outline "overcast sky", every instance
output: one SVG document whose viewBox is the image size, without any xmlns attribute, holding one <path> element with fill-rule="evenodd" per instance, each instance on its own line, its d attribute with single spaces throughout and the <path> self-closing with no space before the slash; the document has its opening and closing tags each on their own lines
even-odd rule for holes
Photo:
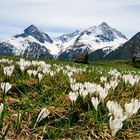
<svg viewBox="0 0 140 140">
<path fill-rule="evenodd" d="M 104 21 L 108 23 L 112 27 L 116 28 L 124 34 L 129 38 L 133 36 L 136 33 L 140 31 L 140 0 L 0 0 L 0 39 L 4 39 L 11 36 L 21 32 L 27 27 L 31 24 L 34 24 L 39 27 L 46 32 L 51 36 L 57 36 L 63 33 L 68 33 L 73 31 L 77 29 L 82 29 L 97 25 Z"/>
</svg>

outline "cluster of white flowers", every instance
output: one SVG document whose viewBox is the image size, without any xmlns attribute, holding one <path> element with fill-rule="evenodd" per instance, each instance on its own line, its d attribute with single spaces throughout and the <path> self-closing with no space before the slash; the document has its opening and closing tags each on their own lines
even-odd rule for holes
<svg viewBox="0 0 140 140">
<path fill-rule="evenodd" d="M 4 63 L 11 64 L 13 63 L 13 60 L 6 59 L 2 58 L 4 59 L 0 59 L 0 63 Z"/>
<path fill-rule="evenodd" d="M 118 83 L 118 81 L 117 80 L 113 80 L 108 83 L 106 82 L 104 83 L 104 87 L 101 86 L 101 85 L 94 83 L 86 82 L 82 83 L 78 83 L 78 81 L 76 84 L 76 80 L 71 78 L 70 79 L 70 86 L 73 91 L 74 92 L 78 92 L 79 94 L 80 95 L 84 97 L 84 98 L 89 94 L 91 97 L 94 93 L 98 94 L 101 101 L 102 102 L 104 102 L 104 99 L 107 97 L 109 89 L 111 89 L 112 87 L 113 90 L 117 87 Z M 103 78 L 106 79 L 108 78 Z"/>
<path fill-rule="evenodd" d="M 31 62 L 23 59 L 22 57 L 19 62 L 16 63 L 19 65 L 20 69 L 22 72 L 28 67 L 31 65 Z"/>
<path fill-rule="evenodd" d="M 108 94 L 108 91 L 111 89 L 115 90 L 121 80 L 127 77 L 126 83 L 128 82 L 133 86 L 135 85 L 130 83 L 134 82 L 136 84 L 140 83 L 139 82 L 140 77 L 136 75 L 137 76 L 134 76 L 130 74 L 126 76 L 122 75 L 121 73 L 116 70 L 110 70 L 109 73 L 112 76 L 110 81 L 107 81 L 107 77 L 101 76 L 103 77 L 100 77 L 101 84 L 105 84 L 103 88 L 101 85 L 94 83 L 86 82 L 82 83 L 76 82 L 76 80 L 72 78 L 72 75 L 74 74 L 69 74 L 70 80 L 70 86 L 72 90 L 73 91 L 69 93 L 69 97 L 72 102 L 75 102 L 80 94 L 84 99 L 87 95 L 93 96 L 92 95 L 98 96 L 96 97 L 91 97 L 91 101 L 96 111 L 98 110 L 98 106 L 102 101 L 103 103 Z M 123 127 L 123 121 L 124 121 L 129 118 L 133 115 L 136 114 L 140 107 L 140 102 L 136 99 L 134 100 L 132 100 L 132 102 L 128 104 L 127 102 L 125 105 L 125 113 L 123 110 L 121 106 L 116 102 L 112 101 L 108 101 L 107 103 L 107 107 L 109 111 L 110 120 L 109 123 L 110 127 L 112 131 L 112 136 L 115 136 L 119 130 Z"/>
<path fill-rule="evenodd" d="M 137 99 L 134 100 L 133 98 L 131 101 L 131 103 L 125 103 L 125 112 L 126 110 L 124 118 L 127 119 L 128 119 L 133 115 L 135 115 L 138 111 L 140 107 L 140 101 Z"/>
<path fill-rule="evenodd" d="M 113 77 L 112 78 L 116 79 L 118 81 L 122 79 L 126 85 L 127 84 L 129 83 L 132 87 L 136 84 L 138 84 L 140 80 L 140 76 L 138 75 L 137 76 L 135 71 L 124 71 L 121 73 L 115 69 L 112 70 L 112 69 L 107 73 L 109 74 Z M 138 74 L 138 72 L 137 73 Z"/>
<path fill-rule="evenodd" d="M 140 101 L 136 99 L 132 99 L 131 103 L 125 103 L 124 107 L 125 111 L 124 112 L 122 108 L 117 102 L 111 101 L 107 101 L 107 104 L 106 101 L 107 99 L 108 94 L 114 91 L 118 88 L 119 83 L 123 80 L 125 84 L 129 84 L 128 83 L 132 86 L 139 84 L 140 80 L 139 72 L 124 70 L 109 69 L 109 71 L 101 67 L 91 67 L 90 69 L 86 66 L 81 67 L 83 66 L 78 67 L 74 65 L 73 66 L 60 64 L 48 64 L 44 61 L 29 61 L 22 58 L 20 60 L 16 62 L 16 66 L 17 64 L 20 69 L 22 73 L 23 72 L 27 71 L 28 75 L 33 78 L 37 78 L 39 82 L 40 83 L 44 77 L 48 75 L 49 76 L 54 80 L 55 76 L 59 73 L 64 75 L 68 77 L 71 90 L 68 95 L 70 100 L 74 105 L 80 95 L 85 101 L 87 96 L 91 99 L 91 103 L 92 103 L 95 110 L 96 111 L 98 111 L 98 107 L 100 103 L 101 104 L 105 105 L 105 102 L 106 104 L 107 109 L 108 107 L 109 114 L 108 114 L 110 118 L 109 124 L 112 131 L 112 136 L 115 136 L 119 130 L 123 127 L 123 122 L 128 119 L 133 115 L 135 115 L 138 111 L 140 107 Z M 93 73 L 91 72 L 95 72 L 99 74 L 101 76 L 97 77 L 101 80 L 98 83 L 94 82 L 90 82 L 86 81 L 82 83 L 76 81 L 79 81 L 74 77 L 79 74 L 81 74 L 80 75 L 88 73 Z M 0 59 L 0 63 L 6 63 L 11 65 L 9 66 L 3 67 L 4 74 L 9 77 L 11 77 L 15 67 L 13 64 L 13 60 L 5 59 Z M 49 115 L 50 113 L 48 109 L 44 108 L 39 114 L 35 124 L 35 126 L 43 119 Z M 2 91 L 6 94 L 11 88 L 12 86 L 13 85 L 7 82 L 3 82 L 2 81 L 1 86 Z M 3 104 L 1 104 L 0 107 L 0 116 L 3 109 Z M 107 74 L 105 77 L 104 72 Z"/>
<path fill-rule="evenodd" d="M 110 118 L 110 122 L 109 122 L 111 130 L 112 130 L 112 135 L 115 136 L 119 130 L 123 127 L 123 121 L 127 120 L 128 119 L 133 115 L 135 115 L 138 111 L 140 107 L 140 101 L 137 99 L 133 100 L 135 99 L 132 99 L 131 103 L 125 103 L 125 111 L 123 111 L 122 107 L 116 102 L 112 101 L 108 101 L 107 103 L 107 107 L 109 111 L 109 114 L 107 115 L 111 116 Z M 113 119 L 114 117 L 114 121 Z"/>
<path fill-rule="evenodd" d="M 136 75 L 135 76 L 130 73 L 131 74 L 123 75 L 122 78 L 124 80 L 125 84 L 129 84 L 128 83 L 132 86 L 133 86 L 139 82 L 140 81 L 140 77 Z"/>
<path fill-rule="evenodd" d="M 121 76 L 121 74 L 118 70 L 114 69 L 112 69 L 107 73 L 109 74 L 116 79 L 120 76 Z"/>
</svg>

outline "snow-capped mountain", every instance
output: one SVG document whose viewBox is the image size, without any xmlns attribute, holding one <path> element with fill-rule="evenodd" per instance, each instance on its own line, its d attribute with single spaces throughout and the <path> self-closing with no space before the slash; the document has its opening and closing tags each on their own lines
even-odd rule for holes
<svg viewBox="0 0 140 140">
<path fill-rule="evenodd" d="M 99 49 L 105 49 L 103 50 L 107 53 L 105 54 L 109 53 L 119 47 L 119 46 L 127 41 L 127 38 L 120 32 L 115 29 L 110 27 L 107 23 L 104 22 L 98 26 L 95 26 L 79 32 L 74 36 L 69 39 L 69 41 L 65 41 L 60 45 L 65 46 L 61 48 L 65 49 L 63 51 L 59 56 L 59 59 L 72 59 L 78 55 L 82 55 L 84 54 L 93 52 Z"/>
<path fill-rule="evenodd" d="M 52 58 L 56 55 L 57 55 L 60 50 L 55 44 L 51 38 L 45 33 L 33 25 L 31 25 L 25 29 L 23 33 L 16 35 L 12 37 L 7 40 L 2 42 L 4 44 L 2 45 L 12 46 L 12 51 L 14 55 L 19 55 L 35 57 L 39 58 L 40 57 L 45 57 Z"/>
<path fill-rule="evenodd" d="M 99 52 L 101 55 L 100 51 L 102 51 L 102 58 L 114 50 L 127 41 L 127 38 L 120 32 L 115 29 L 110 27 L 107 23 L 104 22 L 98 26 L 94 26 L 87 29 L 81 31 L 77 30 L 71 33 L 62 35 L 53 39 L 49 35 L 33 25 L 31 25 L 24 30 L 22 34 L 18 34 L 4 41 L 0 42 L 0 54 L 9 55 L 17 55 L 29 57 L 29 56 L 34 57 L 41 58 L 39 57 L 44 57 L 52 59 L 53 58 L 57 58 L 63 60 L 70 60 L 76 57 L 81 55 L 85 55 L 87 53 L 94 54 L 94 52 L 98 54 Z"/>
</svg>

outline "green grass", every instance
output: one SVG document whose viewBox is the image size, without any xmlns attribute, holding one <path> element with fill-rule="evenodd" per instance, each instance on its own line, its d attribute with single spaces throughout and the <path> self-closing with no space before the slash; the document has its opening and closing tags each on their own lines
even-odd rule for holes
<svg viewBox="0 0 140 140">
<path fill-rule="evenodd" d="M 138 68 L 134 67 L 134 66 L 131 60 L 104 60 L 100 61 L 95 61 L 90 63 L 96 66 L 110 67 L 117 68 L 123 68 L 133 70 L 140 70 L 140 68 Z"/>
</svg>

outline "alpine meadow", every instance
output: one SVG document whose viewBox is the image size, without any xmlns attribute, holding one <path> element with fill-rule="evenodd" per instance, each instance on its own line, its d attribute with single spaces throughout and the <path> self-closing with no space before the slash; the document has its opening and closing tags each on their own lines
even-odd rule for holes
<svg viewBox="0 0 140 140">
<path fill-rule="evenodd" d="M 70 62 L 57 62 L 38 60 L 32 60 L 16 58 L 1 58 L 0 60 L 1 68 L 0 66 L 1 98 L 0 112 L 1 138 L 37 139 L 55 139 L 59 138 L 86 139 L 113 139 L 117 138 L 122 139 L 128 139 L 139 138 L 140 116 L 139 110 L 140 106 L 140 71 L 131 67 L 125 68 L 123 67 L 117 68 L 106 66 L 101 66 L 96 64 L 90 65 L 82 64 L 78 64 Z"/>
<path fill-rule="evenodd" d="M 139 16 L 140 10 L 140 0 L 103 0 L 18 0 L 1 0 L 0 3 L 0 139 L 9 140 L 44 140 L 48 139 L 65 140 L 93 140 L 140 140 L 140 29 L 140 20 Z"/>
</svg>

